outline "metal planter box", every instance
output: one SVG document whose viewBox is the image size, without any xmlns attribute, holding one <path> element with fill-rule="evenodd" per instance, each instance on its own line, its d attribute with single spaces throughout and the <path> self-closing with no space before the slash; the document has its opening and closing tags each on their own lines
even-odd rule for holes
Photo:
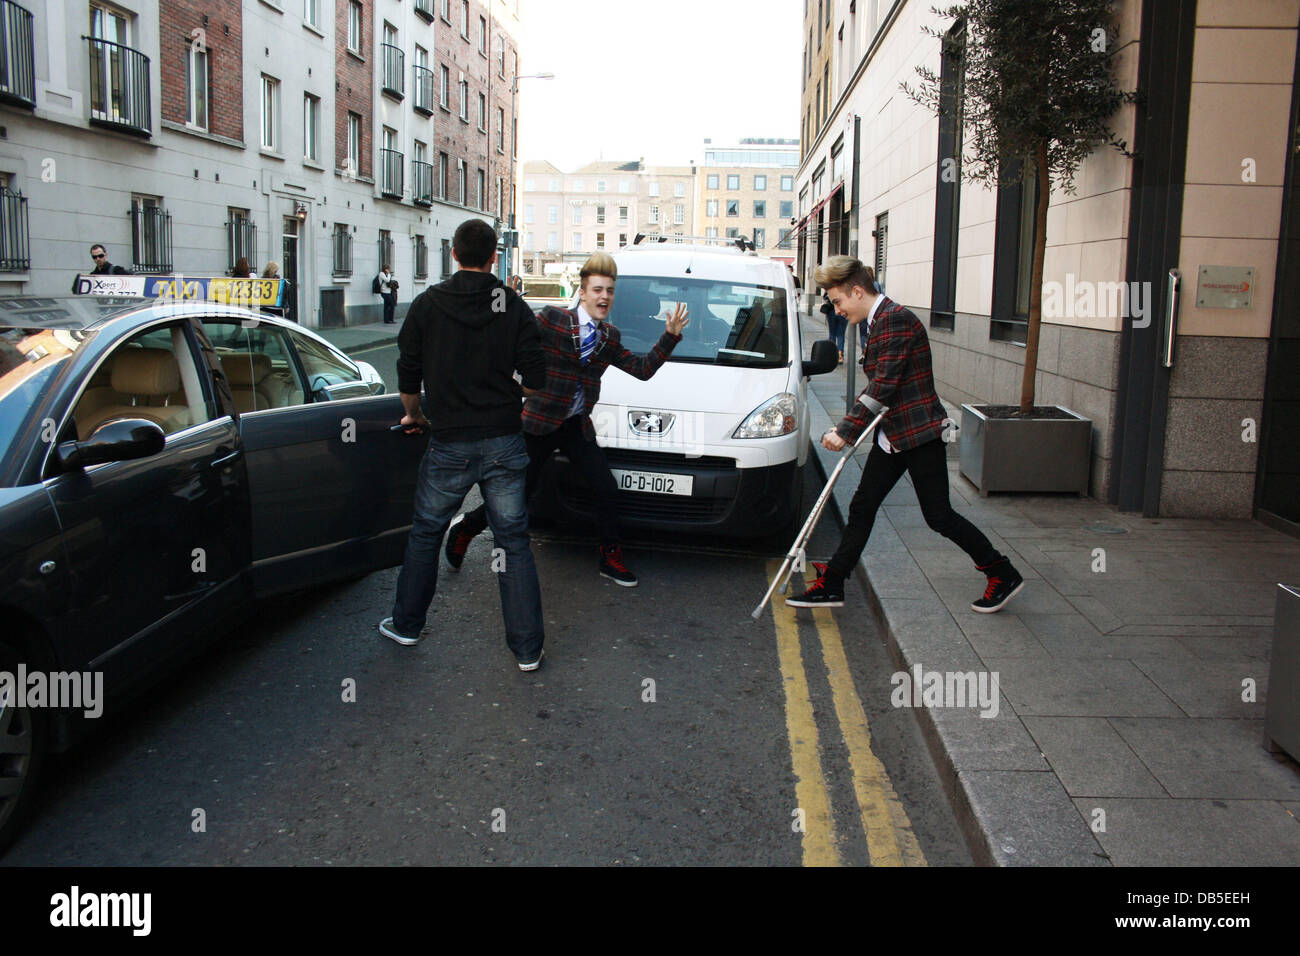
<svg viewBox="0 0 1300 956">
<path fill-rule="evenodd" d="M 1270 661 L 1265 724 L 1265 740 L 1270 749 L 1281 749 L 1300 761 L 1300 587 L 1278 584 L 1273 640 Z"/>
<path fill-rule="evenodd" d="M 1075 492 L 1086 496 L 1089 483 L 1092 421 L 1060 405 L 1053 406 L 1069 415 L 1069 419 L 1005 419 L 989 418 L 972 405 L 963 405 L 960 435 L 960 471 L 985 497 L 991 492 Z"/>
</svg>

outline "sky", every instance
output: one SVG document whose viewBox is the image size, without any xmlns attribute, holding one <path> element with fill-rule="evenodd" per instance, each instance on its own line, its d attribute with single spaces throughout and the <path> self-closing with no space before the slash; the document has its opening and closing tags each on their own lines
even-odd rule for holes
<svg viewBox="0 0 1300 956">
<path fill-rule="evenodd" d="M 703 139 L 710 136 L 715 144 L 745 137 L 798 137 L 799 124 L 802 4 L 794 0 L 521 0 L 520 75 L 551 72 L 555 80 L 524 79 L 519 82 L 520 160 L 548 159 L 566 173 L 597 159 L 645 159 L 648 164 L 682 165 L 702 161 Z"/>
</svg>

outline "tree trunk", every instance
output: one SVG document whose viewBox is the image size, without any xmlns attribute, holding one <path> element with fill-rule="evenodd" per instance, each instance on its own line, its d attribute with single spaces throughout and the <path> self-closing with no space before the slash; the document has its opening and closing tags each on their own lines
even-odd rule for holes
<svg viewBox="0 0 1300 956">
<path fill-rule="evenodd" d="M 1051 188 L 1046 139 L 1038 143 L 1035 160 L 1037 174 L 1036 217 L 1034 248 L 1030 280 L 1031 284 L 1025 354 L 1025 360 L 1020 402 L 1020 413 L 1029 415 L 1035 403 L 1035 384 L 1040 336 L 1042 292 L 1046 239 L 1047 218 Z M 1074 290 L 1066 290 L 1066 295 L 1072 295 Z"/>
</svg>

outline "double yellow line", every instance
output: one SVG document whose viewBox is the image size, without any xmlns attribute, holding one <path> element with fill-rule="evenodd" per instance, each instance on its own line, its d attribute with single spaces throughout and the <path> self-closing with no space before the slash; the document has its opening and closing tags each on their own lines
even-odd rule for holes
<svg viewBox="0 0 1300 956">
<path fill-rule="evenodd" d="M 813 609 L 813 618 L 829 680 L 836 719 L 847 750 L 859 815 L 873 866 L 922 866 L 927 865 L 906 813 L 882 764 L 872 750 L 869 723 L 855 688 L 839 632 L 829 609 Z M 841 866 L 829 792 L 821 762 L 818 736 L 794 611 L 776 594 L 771 602 L 786 700 L 786 719 L 799 809 L 803 811 L 802 849 L 804 866 Z M 780 564 L 769 561 L 769 579 L 777 573 Z"/>
</svg>

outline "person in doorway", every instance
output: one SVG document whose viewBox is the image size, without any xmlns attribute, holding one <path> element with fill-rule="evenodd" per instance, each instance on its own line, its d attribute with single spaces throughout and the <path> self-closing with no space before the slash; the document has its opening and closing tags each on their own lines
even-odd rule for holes
<svg viewBox="0 0 1300 956">
<path fill-rule="evenodd" d="M 862 368 L 870 382 L 846 417 L 822 438 L 822 446 L 835 452 L 854 442 L 873 418 L 887 408 L 868 457 L 836 552 L 827 564 L 813 563 L 820 577 L 802 593 L 786 600 L 794 607 L 842 607 L 844 602 L 844 583 L 865 549 L 879 506 L 905 471 L 910 475 L 926 524 L 964 550 L 987 580 L 985 594 L 970 605 L 973 610 L 984 613 L 998 612 L 1024 585 L 1023 577 L 972 523 L 954 511 L 949 500 L 948 470 L 943 435 L 946 412 L 934 388 L 928 339 L 924 327 L 914 314 L 881 294 L 872 270 L 855 257 L 833 256 L 815 270 L 815 281 L 825 290 L 834 309 L 853 324 L 867 323 Z"/>
<path fill-rule="evenodd" d="M 426 290 L 412 302 L 399 334 L 397 370 L 404 413 L 400 425 L 430 432 L 429 444 L 420 466 L 411 531 L 397 586 L 392 615 L 379 622 L 379 632 L 403 646 L 418 643 L 437 584 L 438 562 L 444 534 L 470 490 L 477 482 L 503 563 L 497 573 L 506 641 L 522 671 L 534 671 L 541 665 L 544 637 L 540 589 L 527 529 L 525 478 L 530 459 L 521 429 L 520 400 L 546 384 L 546 366 L 537 325 L 530 308 L 492 273 L 497 241 L 496 231 L 482 219 L 465 220 L 454 233 L 451 252 L 460 269 L 450 278 Z M 427 393 L 428 418 L 421 406 L 421 383 Z"/>
<path fill-rule="evenodd" d="M 395 324 L 395 310 L 397 299 L 397 292 L 398 284 L 392 274 L 390 264 L 384 263 L 378 277 L 379 293 L 383 301 L 383 320 L 385 324 Z"/>
<path fill-rule="evenodd" d="M 523 411 L 523 426 L 529 452 L 527 489 L 530 497 L 547 462 L 558 447 L 581 473 L 595 494 L 600 536 L 599 574 L 629 588 L 639 582 L 623 561 L 617 503 L 617 488 L 602 448 L 597 443 L 589 414 L 599 400 L 601 375 L 611 365 L 643 381 L 652 377 L 682 339 L 682 330 L 689 322 L 687 309 L 680 302 L 670 314 L 665 313 L 665 330 L 649 353 L 640 357 L 622 347 L 619 330 L 607 321 L 614 297 L 617 267 L 612 255 L 598 251 L 587 260 L 580 272 L 579 306 L 572 311 L 548 306 L 537 316 L 547 363 L 545 388 L 526 399 Z M 448 537 L 445 552 L 450 567 L 459 569 L 471 540 L 486 527 L 483 507 L 465 514 Z"/>
</svg>

